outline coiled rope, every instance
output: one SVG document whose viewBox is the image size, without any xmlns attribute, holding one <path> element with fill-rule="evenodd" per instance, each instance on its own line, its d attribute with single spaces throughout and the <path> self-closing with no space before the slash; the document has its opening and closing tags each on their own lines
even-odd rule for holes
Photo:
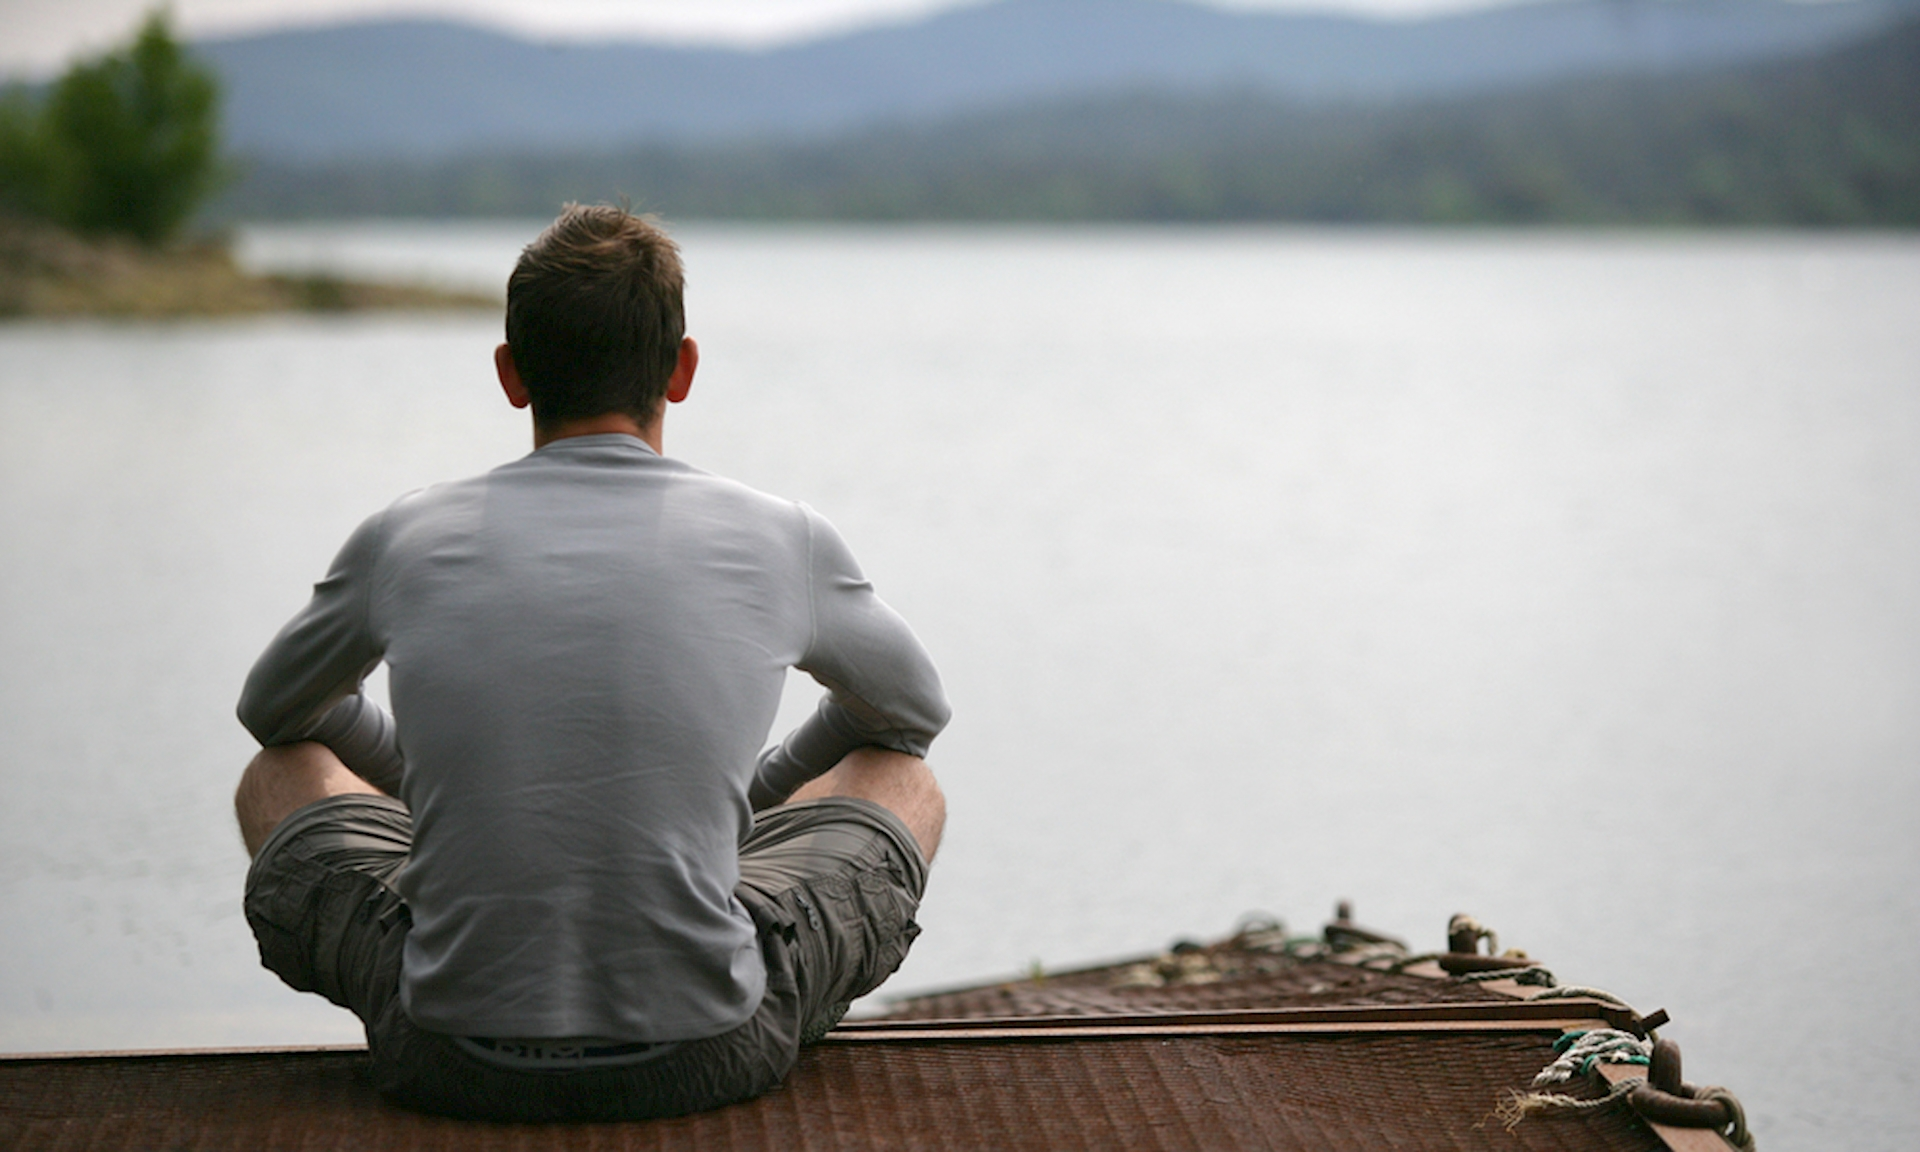
<svg viewBox="0 0 1920 1152">
<path fill-rule="evenodd" d="M 1617 1028 L 1566 1032 L 1554 1042 L 1555 1059 L 1532 1079 L 1534 1089 L 1570 1081 L 1576 1074 L 1584 1076 L 1598 1063 L 1624 1063 L 1651 1064 L 1651 1044 Z M 1603 1097 L 1581 1098 L 1562 1093 L 1508 1090 L 1508 1097 L 1496 1106 L 1495 1113 L 1509 1131 L 1530 1115 L 1541 1112 L 1564 1113 L 1589 1112 L 1610 1106 L 1647 1080 L 1643 1077 L 1634 1077 L 1615 1083 Z"/>
<path fill-rule="evenodd" d="M 1532 1082 L 1535 1087 L 1569 1081 L 1575 1074 L 1586 1075 L 1597 1063 L 1627 1063 L 1647 1065 L 1651 1062 L 1652 1045 L 1628 1032 L 1615 1029 L 1594 1029 L 1583 1031 L 1568 1031 L 1554 1042 L 1557 1058 L 1540 1072 Z"/>
</svg>

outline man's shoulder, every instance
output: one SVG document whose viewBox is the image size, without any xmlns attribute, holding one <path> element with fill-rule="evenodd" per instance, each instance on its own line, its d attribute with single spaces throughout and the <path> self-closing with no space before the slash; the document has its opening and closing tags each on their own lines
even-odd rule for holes
<svg viewBox="0 0 1920 1152">
<path fill-rule="evenodd" d="M 700 509 L 706 518 L 739 526 L 756 524 L 786 532 L 809 534 L 820 518 L 807 505 L 674 458 L 616 443 L 571 445 L 567 451 L 539 450 L 468 477 L 436 483 L 404 493 L 367 521 L 389 532 L 483 515 L 490 506 L 496 514 L 523 501 L 522 512 L 550 501 L 646 502 L 671 496 L 676 505 Z"/>
<path fill-rule="evenodd" d="M 439 510 L 484 500 L 490 472 L 458 479 L 438 482 L 405 492 L 368 518 L 368 523 L 389 526 L 403 523 L 409 518 L 432 514 Z"/>
</svg>

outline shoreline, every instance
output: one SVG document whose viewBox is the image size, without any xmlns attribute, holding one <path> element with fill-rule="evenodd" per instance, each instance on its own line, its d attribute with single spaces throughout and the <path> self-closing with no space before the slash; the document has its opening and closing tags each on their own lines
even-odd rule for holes
<svg viewBox="0 0 1920 1152">
<path fill-rule="evenodd" d="M 152 250 L 122 239 L 82 237 L 42 222 L 0 215 L 0 320 L 103 318 L 137 320 L 213 318 L 286 313 L 335 314 L 385 311 L 469 311 L 501 309 L 503 301 L 488 295 L 410 284 L 369 281 L 324 274 L 254 274 L 240 269 L 225 238 L 202 238 Z"/>
</svg>

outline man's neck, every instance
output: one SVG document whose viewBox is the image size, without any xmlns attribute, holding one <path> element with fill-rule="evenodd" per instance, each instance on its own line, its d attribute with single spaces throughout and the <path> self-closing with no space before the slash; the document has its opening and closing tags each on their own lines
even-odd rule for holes
<svg viewBox="0 0 1920 1152">
<path fill-rule="evenodd" d="M 655 453 L 662 454 L 663 420 L 659 414 L 645 426 L 625 413 L 607 413 L 601 415 L 560 422 L 551 426 L 544 426 L 536 422 L 534 428 L 534 446 L 536 450 L 556 441 L 579 436 L 615 433 L 636 437 L 653 449 Z"/>
</svg>

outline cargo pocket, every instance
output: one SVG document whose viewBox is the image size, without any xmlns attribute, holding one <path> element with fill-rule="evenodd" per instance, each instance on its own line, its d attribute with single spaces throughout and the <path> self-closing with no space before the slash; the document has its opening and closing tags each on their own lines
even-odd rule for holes
<svg viewBox="0 0 1920 1152">
<path fill-rule="evenodd" d="M 322 892 L 328 877 L 326 870 L 312 860 L 283 853 L 275 861 L 275 867 L 257 872 L 249 878 L 243 905 L 245 915 L 257 942 L 262 965 L 298 992 L 316 991 L 312 936 Z"/>
<path fill-rule="evenodd" d="M 751 886 L 743 885 L 735 891 L 753 922 L 766 969 L 769 995 L 778 998 L 792 998 L 798 991 L 794 957 L 798 935 L 795 915 L 779 901 L 769 898 Z"/>
<path fill-rule="evenodd" d="M 409 919 L 404 904 L 376 878 L 368 874 L 330 869 L 322 862 L 291 849 L 280 854 L 273 867 L 252 879 L 245 900 L 245 912 L 259 947 L 262 964 L 296 991 L 317 993 L 333 1003 L 364 1015 L 382 937 Z"/>
<path fill-rule="evenodd" d="M 918 907 L 885 872 L 877 869 L 858 873 L 856 882 L 859 901 L 869 932 L 869 947 L 852 996 L 864 995 L 880 985 L 895 972 L 904 960 L 910 946 L 922 930 L 912 917 Z"/>
</svg>

